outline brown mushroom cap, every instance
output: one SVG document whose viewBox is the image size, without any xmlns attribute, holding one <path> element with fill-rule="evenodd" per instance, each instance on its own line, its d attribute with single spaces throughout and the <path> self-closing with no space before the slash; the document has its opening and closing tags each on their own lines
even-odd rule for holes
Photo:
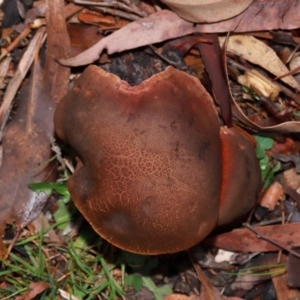
<svg viewBox="0 0 300 300">
<path fill-rule="evenodd" d="M 189 248 L 207 236 L 215 226 L 218 218 L 221 178 L 221 156 L 218 118 L 211 98 L 197 79 L 183 72 L 170 67 L 165 71 L 152 77 L 136 87 L 131 87 L 127 83 L 95 66 L 89 66 L 79 78 L 70 92 L 59 102 L 55 115 L 55 128 L 59 137 L 70 144 L 77 152 L 79 159 L 75 172 L 70 178 L 68 186 L 75 204 L 97 233 L 114 245 L 132 252 L 150 254 L 171 253 Z"/>
<path fill-rule="evenodd" d="M 253 144 L 246 134 L 241 131 L 234 128 L 230 128 L 220 127 L 220 133 L 222 148 L 222 181 L 219 218 L 218 225 L 228 224 L 234 220 L 245 215 L 254 205 L 256 201 L 258 192 L 261 187 L 261 174 L 257 158 L 255 153 Z"/>
</svg>

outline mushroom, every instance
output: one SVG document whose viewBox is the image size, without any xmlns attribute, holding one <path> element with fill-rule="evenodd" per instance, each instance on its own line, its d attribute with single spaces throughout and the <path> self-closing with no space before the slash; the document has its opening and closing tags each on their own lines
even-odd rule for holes
<svg viewBox="0 0 300 300">
<path fill-rule="evenodd" d="M 254 204 L 260 181 L 260 173 L 253 146 L 245 135 L 234 129 L 220 129 L 217 113 L 211 98 L 198 79 L 171 67 L 134 87 L 117 77 L 95 66 L 89 66 L 77 80 L 71 91 L 59 102 L 55 115 L 55 127 L 58 138 L 70 144 L 77 154 L 78 162 L 75 172 L 69 179 L 68 188 L 76 206 L 98 234 L 117 247 L 136 253 L 147 254 L 173 253 L 189 248 L 202 240 L 218 225 L 230 222 L 248 211 Z"/>
</svg>

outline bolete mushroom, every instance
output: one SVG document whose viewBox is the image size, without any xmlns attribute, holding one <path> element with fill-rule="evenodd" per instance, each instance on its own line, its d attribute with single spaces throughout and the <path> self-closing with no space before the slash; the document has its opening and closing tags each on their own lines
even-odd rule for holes
<svg viewBox="0 0 300 300">
<path fill-rule="evenodd" d="M 183 72 L 169 67 L 163 72 L 153 76 L 138 86 L 131 86 L 116 76 L 94 66 L 89 66 L 77 80 L 71 91 L 59 102 L 55 115 L 55 127 L 58 137 L 71 145 L 78 155 L 78 162 L 75 172 L 69 179 L 68 186 L 75 204 L 97 233 L 116 246 L 135 253 L 151 254 L 172 253 L 186 249 L 201 241 L 218 225 L 228 223 L 246 213 L 254 204 L 260 181 L 260 172 L 253 145 L 246 136 L 235 129 L 220 128 L 219 121 L 212 99 L 197 79 Z"/>
</svg>

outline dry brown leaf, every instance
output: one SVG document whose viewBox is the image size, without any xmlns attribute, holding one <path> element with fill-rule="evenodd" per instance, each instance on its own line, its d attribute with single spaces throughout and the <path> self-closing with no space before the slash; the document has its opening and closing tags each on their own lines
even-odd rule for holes
<svg viewBox="0 0 300 300">
<path fill-rule="evenodd" d="M 254 0 L 204 0 L 160 0 L 167 5 L 175 12 L 184 19 L 192 22 L 199 23 L 207 23 L 216 22 L 227 19 L 231 18 L 239 14 L 247 8 Z"/>
<path fill-rule="evenodd" d="M 300 21 L 298 13 L 300 9 L 300 0 L 290 1 L 281 0 L 275 1 L 261 1 L 255 0 L 244 12 L 237 16 L 228 20 L 211 24 L 194 24 L 184 20 L 171 11 L 166 10 L 162 10 L 147 17 L 138 20 L 129 24 L 103 39 L 91 48 L 76 56 L 69 59 L 65 58 L 60 60 L 62 64 L 70 66 L 77 66 L 89 64 L 97 60 L 104 49 L 110 54 L 164 41 L 170 39 L 187 35 L 192 33 L 219 32 L 245 32 L 262 30 L 281 29 L 292 29 L 300 27 Z"/>
<path fill-rule="evenodd" d="M 35 63 L 32 73 L 31 81 L 22 88 L 19 97 L 20 100 L 18 110 L 12 121 L 6 128 L 3 135 L 3 159 L 0 171 L 0 233 L 3 237 L 5 223 L 11 224 L 15 221 L 19 227 L 23 227 L 38 215 L 48 197 L 47 195 L 42 193 L 36 194 L 27 187 L 29 183 L 38 180 L 45 180 L 49 174 L 42 172 L 43 166 L 50 157 L 50 153 L 49 144 L 52 133 L 52 126 L 47 123 L 51 122 L 52 116 L 48 116 L 47 112 L 54 110 L 54 104 L 49 101 L 46 90 L 41 87 L 40 79 L 42 78 L 42 72 L 38 63 Z M 0 254 L 3 250 L 0 243 Z"/>
<path fill-rule="evenodd" d="M 289 254 L 287 262 L 287 282 L 289 287 L 294 288 L 299 288 L 300 286 L 300 259 L 292 254 Z M 299 248 L 299 247 L 292 249 L 298 253 L 300 253 Z"/>
<path fill-rule="evenodd" d="M 108 36 L 102 39 L 96 44 L 87 50 L 76 56 L 68 59 L 61 59 L 60 62 L 65 65 L 74 66 L 89 64 L 98 59 L 103 50 L 107 49 L 108 54 L 111 54 L 159 42 L 185 35 L 194 32 L 194 29 L 191 23 L 183 20 L 174 13 L 166 10 L 161 11 L 131 23 Z M 184 33 L 182 34 L 178 33 L 178 28 Z"/>
<path fill-rule="evenodd" d="M 272 74 L 276 76 L 280 76 L 290 71 L 288 69 L 282 62 L 277 55 L 274 50 L 269 47 L 264 43 L 252 36 L 246 35 L 233 35 L 228 38 L 228 41 L 226 47 L 227 51 L 242 57 L 252 63 L 260 66 Z M 282 81 L 299 91 L 300 90 L 300 86 L 294 78 L 291 75 L 281 78 Z M 225 37 L 220 37 L 219 40 L 222 47 L 225 41 Z"/>
<path fill-rule="evenodd" d="M 264 240 L 257 238 L 256 234 L 249 230 L 250 229 L 240 229 L 234 230 L 230 232 L 218 235 L 204 240 L 204 243 L 209 244 L 222 249 L 235 252 L 262 252 L 277 251 L 282 249 Z M 290 250 L 294 246 L 300 245 L 300 223 L 294 223 L 290 224 L 286 224 L 267 226 L 258 226 L 254 228 L 261 234 L 267 237 L 271 240 L 275 241 L 285 248 Z"/>
<path fill-rule="evenodd" d="M 193 265 L 199 280 L 201 283 L 201 290 L 200 299 L 203 300 L 221 300 L 222 298 L 222 296 L 216 287 L 215 287 L 210 283 L 208 279 L 203 272 L 201 268 L 197 263 L 193 262 Z"/>
<path fill-rule="evenodd" d="M 55 103 L 58 103 L 61 98 L 65 95 L 68 89 L 70 70 L 57 62 L 60 57 L 68 57 L 70 52 L 70 42 L 65 21 L 65 15 L 60 12 L 65 11 L 66 16 L 69 9 L 71 12 L 78 11 L 78 6 L 71 4 L 64 6 L 64 0 L 46 0 L 48 8 L 46 14 L 47 26 L 47 55 L 45 67 L 46 74 L 49 76 L 49 88 L 51 92 L 51 95 Z"/>
<path fill-rule="evenodd" d="M 300 299 L 300 291 L 297 289 L 293 289 L 288 287 L 287 282 L 287 274 L 280 274 L 282 275 L 272 277 L 272 281 L 276 292 L 276 299 L 279 300 L 288 300 L 286 299 L 292 300 L 296 300 Z"/>
<path fill-rule="evenodd" d="M 31 300 L 33 299 L 40 294 L 49 287 L 49 283 L 44 282 L 40 281 L 41 282 L 32 282 L 30 283 L 28 291 L 24 293 L 25 294 L 16 297 L 15 299 L 18 300 Z"/>
<path fill-rule="evenodd" d="M 41 28 L 35 35 L 32 39 L 21 60 L 20 61 L 16 71 L 13 77 L 10 81 L 7 87 L 0 110 L 0 131 L 2 130 L 9 115 L 10 109 L 14 98 L 18 90 L 28 71 L 31 66 L 35 56 L 34 52 L 44 33 L 44 28 Z M 0 141 L 2 138 L 0 133 L 0 135 Z"/>
<path fill-rule="evenodd" d="M 30 80 L 22 89 L 19 96 L 19 104 L 17 112 L 13 119 L 6 128 L 3 135 L 3 161 L 0 170 L 0 237 L 4 235 L 5 224 L 15 222 L 16 226 L 20 228 L 24 227 L 38 215 L 43 207 L 48 196 L 42 192 L 38 194 L 32 191 L 27 187 L 30 182 L 51 180 L 51 174 L 53 175 L 53 166 L 49 165 L 45 169 L 45 164 L 51 155 L 50 144 L 53 132 L 53 117 L 55 106 L 54 99 L 59 99 L 66 93 L 69 79 L 69 70 L 56 62 L 55 58 L 67 55 L 69 46 L 65 22 L 61 12 L 64 6 L 62 0 L 55 0 L 48 3 L 48 10 L 49 14 L 47 19 L 48 29 L 48 43 L 47 48 L 46 63 L 43 70 L 36 55 L 36 57 Z M 0 244 L 0 251 L 2 255 L 5 250 L 3 244 Z"/>
</svg>

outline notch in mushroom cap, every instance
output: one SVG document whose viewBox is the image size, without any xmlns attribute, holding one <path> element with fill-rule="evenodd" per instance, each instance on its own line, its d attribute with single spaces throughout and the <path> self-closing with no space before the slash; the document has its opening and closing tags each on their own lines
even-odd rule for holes
<svg viewBox="0 0 300 300">
<path fill-rule="evenodd" d="M 170 67 L 165 71 L 150 78 L 138 86 L 132 87 L 114 75 L 110 74 L 95 66 L 89 66 L 79 78 L 70 92 L 59 102 L 55 115 L 55 128 L 59 137 L 69 143 L 78 154 L 79 162 L 74 173 L 70 178 L 68 186 L 75 204 L 97 233 L 118 247 L 132 252 L 148 254 L 172 253 L 186 249 L 196 244 L 208 235 L 217 223 L 221 181 L 221 146 L 219 132 L 219 121 L 211 98 L 197 79 L 183 72 Z"/>
</svg>

